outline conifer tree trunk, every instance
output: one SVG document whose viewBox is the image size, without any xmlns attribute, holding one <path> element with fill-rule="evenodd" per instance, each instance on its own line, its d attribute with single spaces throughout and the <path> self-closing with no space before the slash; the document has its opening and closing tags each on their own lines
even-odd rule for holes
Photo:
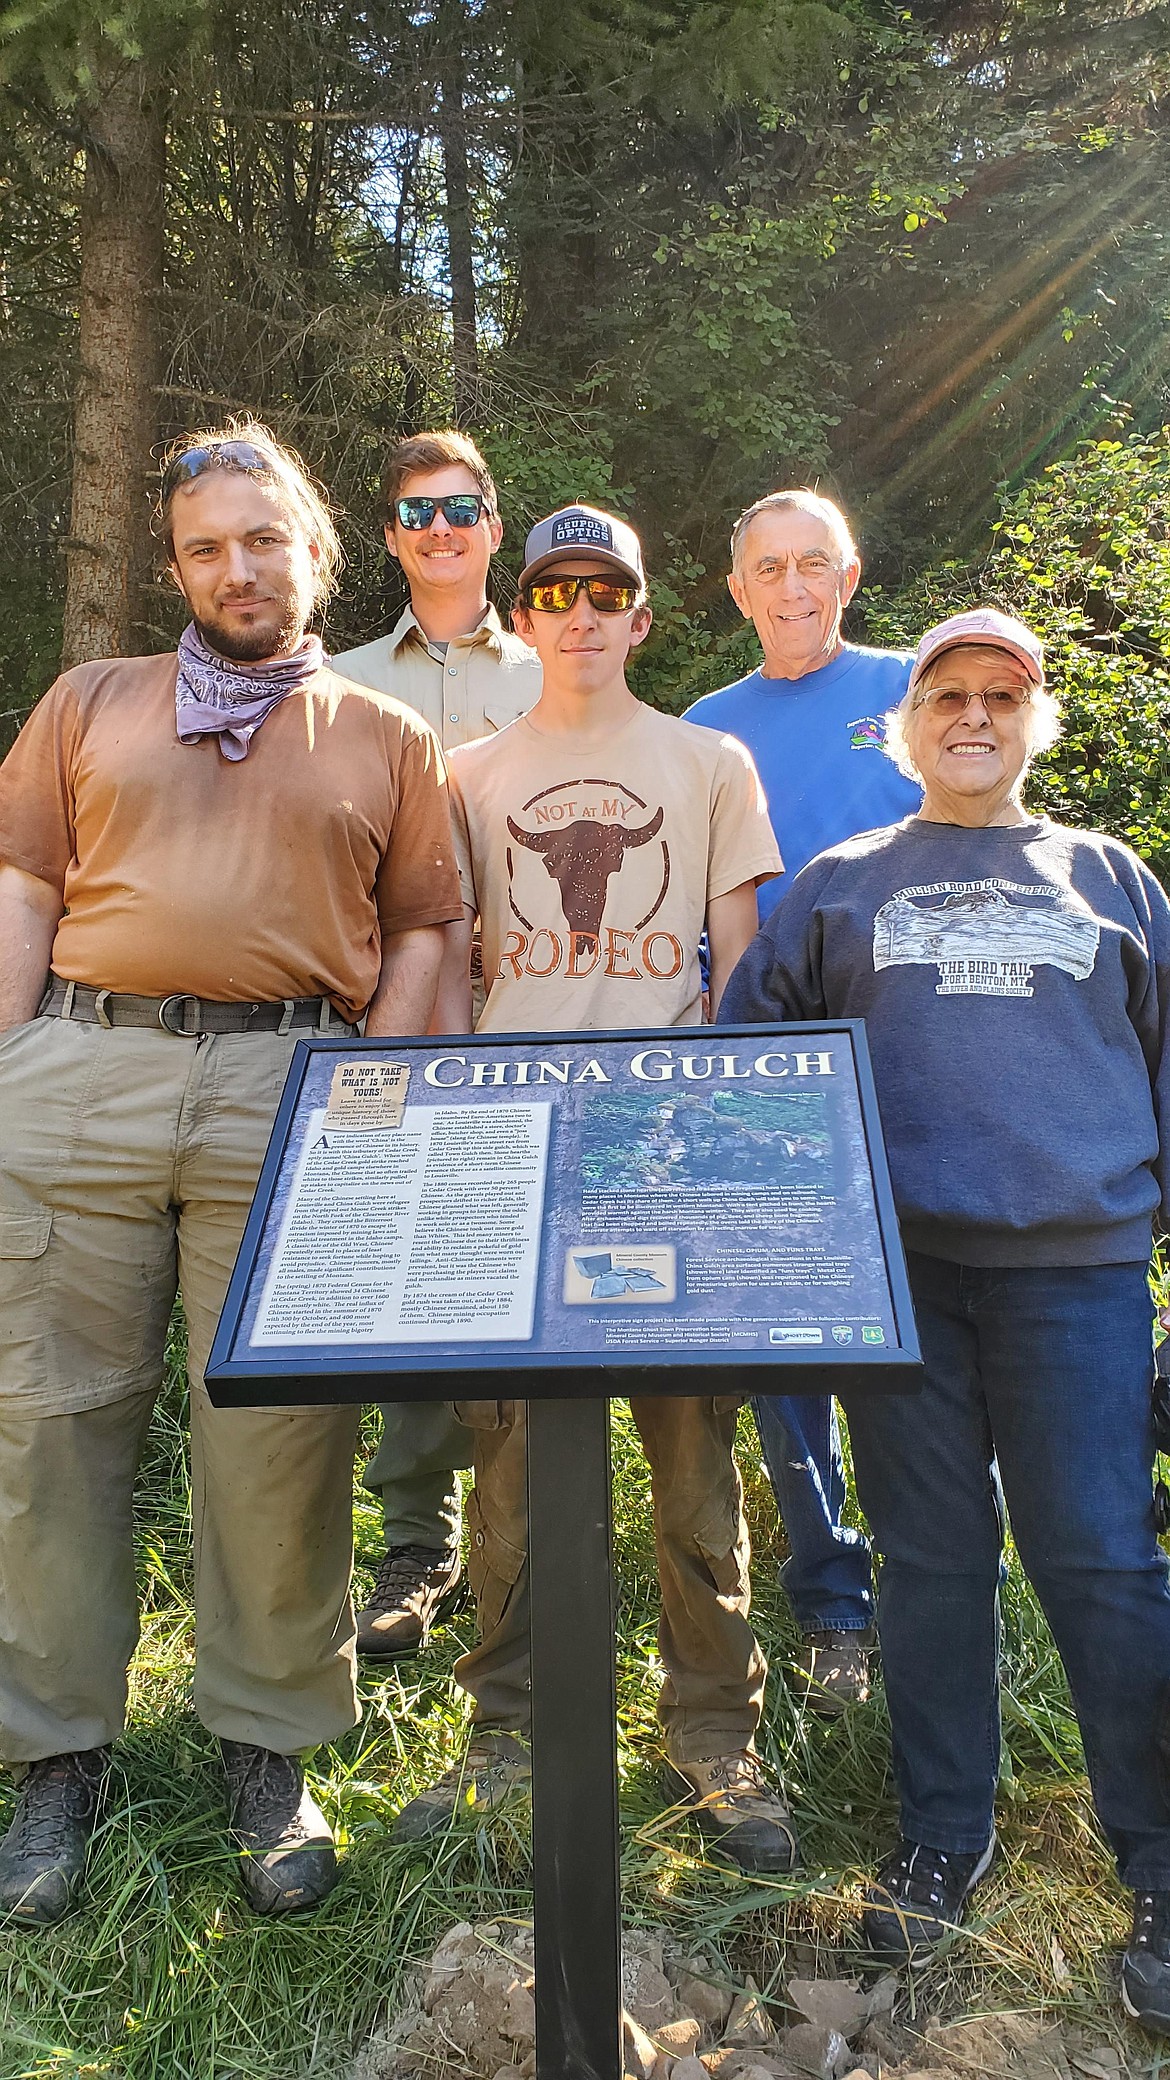
<svg viewBox="0 0 1170 2080">
<path fill-rule="evenodd" d="M 122 60 L 110 72 L 88 109 L 86 165 L 82 206 L 79 300 L 79 368 L 74 398 L 72 495 L 63 640 L 63 666 L 131 651 L 143 618 L 151 552 L 148 518 L 148 481 L 156 432 L 164 205 L 165 103 L 141 62 Z"/>
<path fill-rule="evenodd" d="M 478 391 L 477 321 L 465 107 L 465 61 L 462 43 L 464 12 L 457 0 L 445 10 L 446 44 L 442 76 L 440 115 L 453 337 L 453 368 L 456 423 L 462 424 L 475 416 Z"/>
</svg>

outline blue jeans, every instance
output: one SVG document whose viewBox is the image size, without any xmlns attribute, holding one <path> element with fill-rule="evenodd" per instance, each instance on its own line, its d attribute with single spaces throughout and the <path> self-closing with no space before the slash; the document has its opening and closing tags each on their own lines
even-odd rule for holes
<svg viewBox="0 0 1170 2080">
<path fill-rule="evenodd" d="M 781 1519 L 787 1534 L 791 1554 L 780 1573 L 801 1630 L 863 1630 L 872 1623 L 874 1614 L 870 1552 L 864 1533 L 840 1523 L 846 1488 L 835 1402 L 829 1397 L 802 1396 L 758 1396 L 752 1403 L 766 1465 Z"/>
<path fill-rule="evenodd" d="M 1151 1308 L 1144 1263 L 1041 1268 L 977 1268 L 911 1253 L 907 1261 L 928 1383 L 919 1397 L 846 1399 L 858 1492 L 882 1557 L 878 1617 L 903 1833 L 952 1854 L 979 1851 L 990 1839 L 999 1762 L 998 1609 L 1005 1501 L 1019 1558 L 1037 1594 L 1068 1676 L 1098 1815 L 1125 1885 L 1170 1891 L 1170 1803 L 1159 1766 L 1158 1744 L 1170 1695 L 1170 1589 L 1152 1511 Z"/>
</svg>

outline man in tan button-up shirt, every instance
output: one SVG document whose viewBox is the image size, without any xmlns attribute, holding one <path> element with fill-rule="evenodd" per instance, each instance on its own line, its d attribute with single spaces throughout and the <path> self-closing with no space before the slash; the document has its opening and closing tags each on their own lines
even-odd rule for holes
<svg viewBox="0 0 1170 2080">
<path fill-rule="evenodd" d="M 384 475 L 386 548 L 399 563 L 410 590 L 410 603 L 391 632 L 332 660 L 339 675 L 406 703 L 430 723 L 446 750 L 481 738 L 526 714 L 541 694 L 541 669 L 535 651 L 503 627 L 486 594 L 490 560 L 503 537 L 496 488 L 483 456 L 464 433 L 446 431 L 406 439 L 391 453 Z M 471 1465 L 471 1438 L 445 1402 L 385 1404 L 381 1442 L 365 1473 L 365 1486 L 382 1497 L 386 1552 L 369 1603 L 358 1615 L 358 1649 L 367 1656 L 388 1661 L 425 1643 L 431 1623 L 460 1596 L 460 1492 L 456 1469 Z"/>
<path fill-rule="evenodd" d="M 405 702 L 429 722 L 446 749 L 479 739 L 528 712 L 540 695 L 542 671 L 533 651 L 505 628 L 487 596 L 488 565 L 503 536 L 495 485 L 482 456 L 465 434 L 449 431 L 405 440 L 391 455 L 383 478 L 387 505 L 385 540 L 410 588 L 410 603 L 391 632 L 334 658 L 334 669 L 344 677 Z"/>
</svg>

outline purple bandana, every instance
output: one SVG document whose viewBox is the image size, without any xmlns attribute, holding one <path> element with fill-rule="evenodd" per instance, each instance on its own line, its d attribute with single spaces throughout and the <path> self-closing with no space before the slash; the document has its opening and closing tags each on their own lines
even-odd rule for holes
<svg viewBox="0 0 1170 2080">
<path fill-rule="evenodd" d="M 180 743 L 189 745 L 210 734 L 218 735 L 221 754 L 234 763 L 247 757 L 251 738 L 274 708 L 324 666 L 325 656 L 320 637 L 308 634 L 290 656 L 258 661 L 236 662 L 210 650 L 192 623 L 184 631 L 178 643 L 179 668 L 176 689 L 176 727 Z"/>
</svg>

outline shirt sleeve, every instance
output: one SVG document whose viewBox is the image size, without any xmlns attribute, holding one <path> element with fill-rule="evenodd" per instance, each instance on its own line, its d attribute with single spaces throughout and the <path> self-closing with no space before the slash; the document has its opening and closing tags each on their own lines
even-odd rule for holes
<svg viewBox="0 0 1170 2080">
<path fill-rule="evenodd" d="M 458 874 L 454 858 L 447 773 L 438 739 L 424 722 L 400 724 L 398 718 L 387 718 L 403 730 L 397 753 L 397 800 L 388 844 L 375 879 L 374 898 L 383 935 L 456 920 L 462 916 Z"/>
<path fill-rule="evenodd" d="M 63 893 L 68 870 L 75 855 L 73 772 L 79 727 L 77 690 L 67 677 L 60 677 L 37 703 L 0 767 L 0 861 L 45 881 Z"/>
<path fill-rule="evenodd" d="M 712 790 L 707 888 L 708 903 L 749 881 L 758 884 L 782 871 L 781 856 L 769 818 L 766 798 L 751 754 L 735 737 L 722 737 Z"/>
<path fill-rule="evenodd" d="M 451 816 L 455 853 L 463 904 L 479 913 L 479 903 L 475 881 L 472 850 L 465 803 L 459 784 L 458 774 L 453 763 L 449 773 Z"/>
<path fill-rule="evenodd" d="M 1131 979 L 1129 1016 L 1141 1044 L 1149 1072 L 1158 1136 L 1158 1153 L 1154 1174 L 1161 1194 L 1161 1226 L 1164 1233 L 1170 1232 L 1170 1152 L 1166 1145 L 1170 1130 L 1170 900 L 1150 869 L 1126 848 L 1136 883 L 1130 890 L 1146 942 L 1149 957 L 1138 977 Z"/>
<path fill-rule="evenodd" d="M 732 972 L 717 1011 L 717 1022 L 724 1024 L 765 1024 L 801 1020 L 817 1021 L 832 1015 L 826 1002 L 821 969 L 823 939 L 820 900 L 832 861 L 812 861 L 794 880 Z"/>
</svg>

